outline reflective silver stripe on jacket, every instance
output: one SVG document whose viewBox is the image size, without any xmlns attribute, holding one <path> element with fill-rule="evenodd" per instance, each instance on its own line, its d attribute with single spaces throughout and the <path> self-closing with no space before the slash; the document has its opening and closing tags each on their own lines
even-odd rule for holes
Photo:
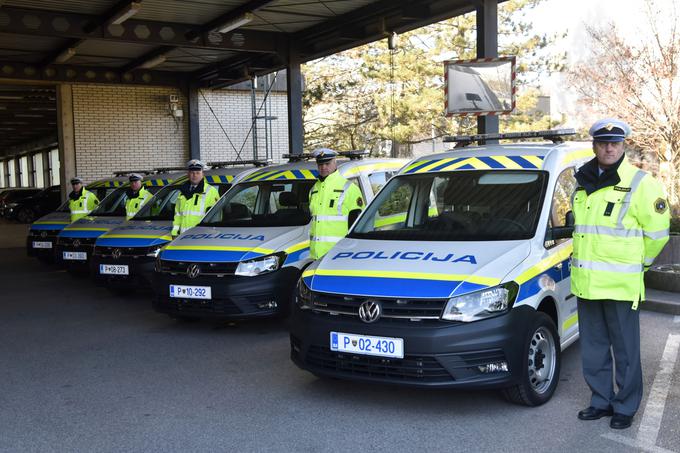
<svg viewBox="0 0 680 453">
<path fill-rule="evenodd" d="M 597 271 L 601 271 L 623 273 L 639 273 L 643 271 L 644 267 L 641 263 L 637 264 L 619 264 L 600 262 L 588 261 L 573 258 L 571 266 L 586 269 Z"/>
<path fill-rule="evenodd" d="M 637 170 L 631 182 L 630 188 L 631 190 L 627 192 L 622 201 L 622 206 L 619 215 L 617 225 L 619 228 L 623 228 L 623 220 L 629 210 L 631 197 L 638 187 L 642 179 L 646 176 L 645 172 L 641 170 Z"/>
<path fill-rule="evenodd" d="M 630 237 L 641 237 L 643 234 L 642 230 L 638 229 L 624 229 L 604 226 L 584 225 L 576 225 L 574 232 L 578 234 L 589 234 L 606 235 L 610 236 L 627 238 Z"/>
<path fill-rule="evenodd" d="M 319 221 L 347 221 L 348 217 L 349 216 L 344 216 L 340 215 L 336 216 L 326 216 L 321 215 L 317 216 L 313 216 L 313 220 L 314 222 Z"/>
<path fill-rule="evenodd" d="M 313 236 L 309 239 L 314 242 L 337 242 L 344 238 L 344 236 Z"/>
<path fill-rule="evenodd" d="M 655 259 L 656 258 L 645 258 L 644 263 L 645 266 L 651 266 L 653 263 Z"/>
<path fill-rule="evenodd" d="M 644 231 L 644 235 L 646 238 L 655 240 L 659 239 L 663 239 L 669 236 L 670 232 L 669 229 L 663 229 L 665 230 L 660 230 L 651 232 L 647 231 Z"/>
<path fill-rule="evenodd" d="M 343 191 L 338 200 L 337 211 L 339 216 L 341 216 L 343 212 L 342 208 L 347 191 L 351 185 L 352 183 L 351 181 L 347 181 L 343 187 Z"/>
</svg>

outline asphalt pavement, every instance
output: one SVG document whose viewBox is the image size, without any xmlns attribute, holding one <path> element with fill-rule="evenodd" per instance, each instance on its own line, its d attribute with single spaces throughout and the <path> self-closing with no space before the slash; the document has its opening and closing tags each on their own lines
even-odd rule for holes
<svg viewBox="0 0 680 453">
<path fill-rule="evenodd" d="M 579 343 L 563 352 L 561 381 L 552 400 L 539 408 L 528 408 L 509 404 L 495 392 L 420 390 L 320 379 L 295 367 L 290 360 L 287 328 L 279 321 L 262 321 L 237 324 L 181 323 L 152 311 L 148 293 L 119 297 L 83 278 L 74 278 L 63 271 L 26 257 L 22 248 L 0 248 L 0 452 L 129 451 L 204 451 L 275 452 L 376 451 L 573 451 L 624 452 L 633 451 L 680 452 L 680 367 L 677 363 L 680 338 L 680 316 L 647 311 L 641 313 L 645 397 L 632 429 L 611 431 L 607 419 L 587 422 L 577 420 L 577 411 L 588 405 L 588 391 L 581 374 Z"/>
</svg>

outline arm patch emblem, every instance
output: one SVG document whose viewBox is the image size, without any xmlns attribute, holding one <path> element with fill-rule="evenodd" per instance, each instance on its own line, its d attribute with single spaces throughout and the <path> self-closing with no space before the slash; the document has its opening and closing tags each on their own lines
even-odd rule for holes
<svg viewBox="0 0 680 453">
<path fill-rule="evenodd" d="M 657 213 L 661 214 L 665 213 L 668 208 L 668 204 L 665 199 L 661 198 L 658 198 L 654 203 L 654 208 Z"/>
</svg>

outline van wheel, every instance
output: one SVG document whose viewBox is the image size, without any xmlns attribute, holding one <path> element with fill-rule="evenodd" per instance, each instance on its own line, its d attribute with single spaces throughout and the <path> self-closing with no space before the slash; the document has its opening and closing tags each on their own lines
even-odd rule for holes
<svg viewBox="0 0 680 453">
<path fill-rule="evenodd" d="M 537 406 L 546 403 L 552 396 L 558 384 L 560 372 L 560 345 L 557 330 L 551 318 L 543 312 L 537 312 L 534 322 L 528 332 L 524 345 L 524 356 L 521 381 L 518 385 L 502 390 L 504 397 L 514 403 L 529 406 Z"/>
</svg>

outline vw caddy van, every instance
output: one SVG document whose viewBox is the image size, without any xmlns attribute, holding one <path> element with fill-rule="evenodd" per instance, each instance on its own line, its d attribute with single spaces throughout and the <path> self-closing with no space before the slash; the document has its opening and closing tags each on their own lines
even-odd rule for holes
<svg viewBox="0 0 680 453">
<path fill-rule="evenodd" d="M 298 366 L 317 375 L 369 382 L 423 387 L 500 388 L 511 401 L 527 405 L 541 405 L 551 397 L 559 380 L 561 351 L 579 338 L 576 299 L 570 292 L 570 268 L 573 225 L 570 198 L 576 187 L 575 169 L 593 156 L 590 143 L 563 143 L 560 138 L 573 130 L 457 137 L 458 149 L 415 159 L 392 178 L 356 221 L 350 233 L 327 254 L 304 270 L 298 286 L 291 324 L 291 358 Z M 518 143 L 468 146 L 478 140 L 534 137 L 549 137 L 554 143 Z"/>
</svg>

